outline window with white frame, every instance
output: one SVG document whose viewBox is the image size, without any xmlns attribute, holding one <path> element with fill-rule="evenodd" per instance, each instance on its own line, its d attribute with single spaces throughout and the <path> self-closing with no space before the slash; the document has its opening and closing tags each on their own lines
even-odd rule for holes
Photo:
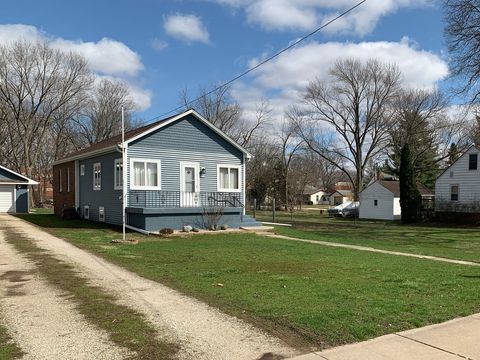
<svg viewBox="0 0 480 360">
<path fill-rule="evenodd" d="M 61 194 L 62 190 L 62 171 L 63 170 L 59 169 L 59 191 Z"/>
<path fill-rule="evenodd" d="M 217 181 L 217 185 L 218 191 L 226 191 L 233 192 L 240 191 L 240 166 L 230 165 L 218 165 L 218 170 L 217 172 L 218 176 Z"/>
<path fill-rule="evenodd" d="M 157 190 L 161 188 L 161 164 L 160 160 L 142 159 L 131 159 L 131 176 L 130 180 L 132 189 L 146 189 Z"/>
<path fill-rule="evenodd" d="M 93 165 L 93 190 L 101 190 L 101 163 L 96 163 L 94 164 Z"/>
<path fill-rule="evenodd" d="M 122 159 L 116 159 L 114 162 L 114 189 L 117 190 L 122 190 L 123 186 L 123 164 Z"/>
<path fill-rule="evenodd" d="M 67 168 L 67 192 L 70 192 L 70 168 Z"/>
<path fill-rule="evenodd" d="M 89 209 L 89 205 L 85 205 L 84 208 L 84 214 L 83 212 L 84 219 L 89 219 L 89 213 L 90 215 Z"/>
<path fill-rule="evenodd" d="M 80 166 L 80 176 L 84 176 L 85 174 L 85 166 L 86 165 L 82 164 Z"/>
</svg>

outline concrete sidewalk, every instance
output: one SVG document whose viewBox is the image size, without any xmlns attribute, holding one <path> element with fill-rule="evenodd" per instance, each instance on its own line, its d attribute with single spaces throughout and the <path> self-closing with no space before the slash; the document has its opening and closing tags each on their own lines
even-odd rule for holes
<svg viewBox="0 0 480 360">
<path fill-rule="evenodd" d="M 291 360 L 454 360 L 463 359 L 480 360 L 480 314 L 456 319 L 443 323 L 384 336 L 363 342 L 334 348 L 320 352 L 312 353 L 292 358 Z"/>
</svg>

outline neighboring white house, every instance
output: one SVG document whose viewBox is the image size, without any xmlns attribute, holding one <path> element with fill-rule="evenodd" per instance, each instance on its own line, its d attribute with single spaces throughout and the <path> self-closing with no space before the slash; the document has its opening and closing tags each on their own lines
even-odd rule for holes
<svg viewBox="0 0 480 360">
<path fill-rule="evenodd" d="M 468 212 L 480 212 L 480 171 L 479 160 L 480 148 L 473 145 L 468 149 L 449 167 L 437 178 L 435 188 L 436 197 L 435 206 L 435 211 Z"/>
<path fill-rule="evenodd" d="M 311 188 L 307 188 L 304 192 L 304 200 L 307 204 L 310 203 L 314 205 L 327 205 L 331 203 L 329 201 L 330 197 L 330 193 L 326 191 L 321 189 Z"/>
<path fill-rule="evenodd" d="M 330 194 L 329 202 L 330 200 L 330 205 L 339 205 L 353 200 L 353 194 L 351 190 L 337 190 Z"/>
<path fill-rule="evenodd" d="M 367 219 L 390 220 L 396 220 L 401 218 L 400 195 L 400 187 L 398 181 L 393 181 L 377 180 L 365 188 L 360 194 L 359 218 Z M 423 199 L 433 198 L 433 193 L 428 188 L 421 184 L 418 184 L 418 189 Z"/>
</svg>

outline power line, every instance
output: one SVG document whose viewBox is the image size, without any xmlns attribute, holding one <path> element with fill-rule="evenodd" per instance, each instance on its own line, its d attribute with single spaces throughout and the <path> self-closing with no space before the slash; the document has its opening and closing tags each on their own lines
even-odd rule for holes
<svg viewBox="0 0 480 360">
<path fill-rule="evenodd" d="M 176 112 L 180 110 L 186 106 L 188 106 L 204 97 L 209 95 L 231 84 L 241 78 L 245 76 L 272 60 L 314 35 L 328 26 L 339 19 L 345 16 L 360 6 L 368 0 L 362 0 L 355 5 L 346 10 L 306 35 L 302 37 L 283 49 L 267 58 L 228 81 L 220 85 L 208 92 L 192 100 L 181 106 L 179 106 L 171 110 L 153 118 L 146 122 L 148 123 L 159 118 L 161 118 L 171 113 Z"/>
</svg>

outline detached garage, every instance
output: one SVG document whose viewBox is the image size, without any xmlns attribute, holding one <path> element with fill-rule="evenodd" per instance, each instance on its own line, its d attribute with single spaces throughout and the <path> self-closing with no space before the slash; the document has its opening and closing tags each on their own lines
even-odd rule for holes
<svg viewBox="0 0 480 360">
<path fill-rule="evenodd" d="M 28 213 L 29 209 L 29 186 L 38 184 L 37 182 L 15 172 L 0 165 L 0 213 Z"/>
<path fill-rule="evenodd" d="M 377 180 L 365 188 L 360 194 L 359 218 L 367 219 L 386 220 L 397 220 L 401 218 L 400 195 L 400 187 L 398 181 Z M 418 183 L 417 186 L 423 200 L 433 199 L 434 195 L 431 190 L 426 187 L 422 184 Z"/>
</svg>

